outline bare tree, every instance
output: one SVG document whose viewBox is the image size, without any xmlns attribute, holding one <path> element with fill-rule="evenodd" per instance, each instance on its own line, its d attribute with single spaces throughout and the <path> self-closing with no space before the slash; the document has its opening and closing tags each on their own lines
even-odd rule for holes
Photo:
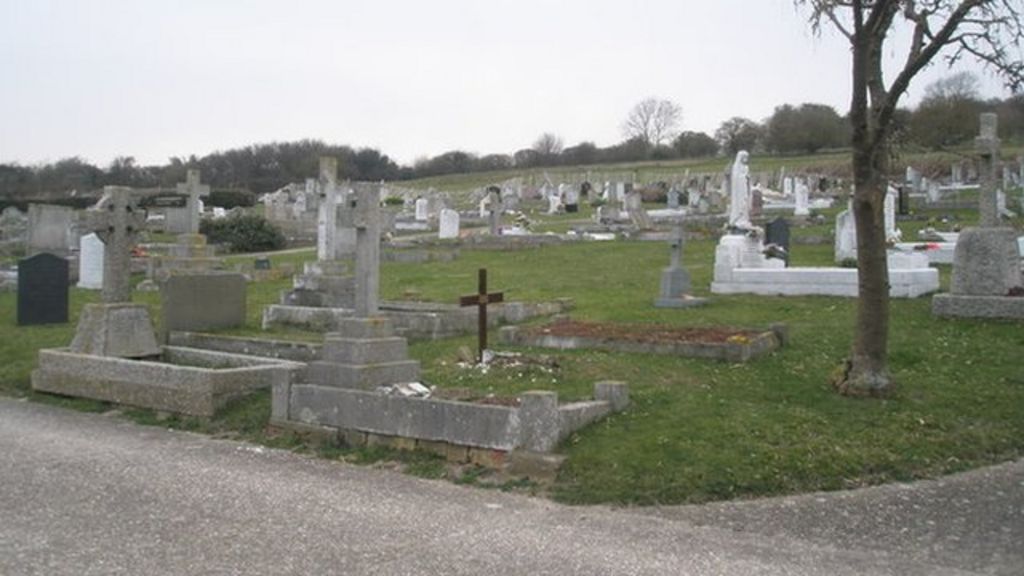
<svg viewBox="0 0 1024 576">
<path fill-rule="evenodd" d="M 850 356 L 832 382 L 841 394 L 862 396 L 884 396 L 895 387 L 888 369 L 889 289 L 883 214 L 883 204 L 890 159 L 890 141 L 898 102 L 916 75 L 942 53 L 951 64 L 965 57 L 973 58 L 1003 78 L 1010 89 L 1019 90 L 1024 82 L 1024 64 L 1019 54 L 1023 31 L 1020 0 L 795 0 L 798 5 L 808 5 L 811 9 L 810 23 L 816 31 L 829 24 L 849 40 L 852 50 L 852 93 L 850 117 L 852 136 L 855 193 L 853 205 L 857 232 L 859 291 L 854 340 Z M 888 85 L 883 74 L 883 57 L 900 49 L 885 43 L 894 27 L 900 20 L 912 29 L 912 39 L 904 54 L 902 67 Z"/>
<path fill-rule="evenodd" d="M 543 156 L 550 157 L 554 157 L 561 153 L 563 146 L 563 142 L 561 138 L 551 133 L 544 133 L 533 143 L 533 149 Z"/>
<path fill-rule="evenodd" d="M 623 126 L 623 133 L 627 139 L 638 138 L 643 140 L 650 146 L 658 146 L 674 139 L 677 134 L 682 117 L 681 107 L 672 101 L 649 97 L 635 105 L 630 112 Z"/>
<path fill-rule="evenodd" d="M 977 76 L 971 72 L 964 71 L 937 80 L 928 85 L 925 89 L 923 100 L 945 100 L 962 99 L 973 100 L 979 98 L 979 84 Z"/>
</svg>

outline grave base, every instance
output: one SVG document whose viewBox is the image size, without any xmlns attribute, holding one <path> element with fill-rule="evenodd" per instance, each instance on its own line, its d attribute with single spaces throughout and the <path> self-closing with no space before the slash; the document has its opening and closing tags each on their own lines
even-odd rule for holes
<svg viewBox="0 0 1024 576">
<path fill-rule="evenodd" d="M 693 296 L 682 296 L 684 297 L 670 298 L 659 298 L 654 301 L 654 306 L 661 308 L 693 308 L 702 306 L 708 303 L 708 298 L 695 297 Z"/>
<path fill-rule="evenodd" d="M 992 296 L 977 296 L 946 294 L 938 294 L 932 298 L 932 315 L 943 317 L 1000 319 L 1024 320 L 1024 297 Z"/>
<path fill-rule="evenodd" d="M 114 304 L 87 304 L 82 310 L 76 332 L 69 349 L 74 353 L 105 357 L 140 358 L 160 354 L 160 348 L 157 343 L 152 323 L 146 305 L 127 303 Z"/>
</svg>

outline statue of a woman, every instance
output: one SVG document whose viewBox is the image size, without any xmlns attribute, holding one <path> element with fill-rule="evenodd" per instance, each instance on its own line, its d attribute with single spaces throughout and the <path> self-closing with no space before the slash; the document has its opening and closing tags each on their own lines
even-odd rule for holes
<svg viewBox="0 0 1024 576">
<path fill-rule="evenodd" d="M 748 151 L 739 151 L 732 166 L 730 176 L 730 194 L 729 227 L 749 230 L 754 228 L 750 218 L 750 211 L 751 201 L 749 180 Z"/>
</svg>

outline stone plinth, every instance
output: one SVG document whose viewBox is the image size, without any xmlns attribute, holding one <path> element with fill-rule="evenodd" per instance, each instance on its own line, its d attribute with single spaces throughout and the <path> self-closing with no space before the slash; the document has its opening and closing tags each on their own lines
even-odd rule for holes
<svg viewBox="0 0 1024 576">
<path fill-rule="evenodd" d="M 977 228 L 961 231 L 954 254 L 954 267 L 950 290 L 953 295 L 1005 296 L 1010 289 L 1021 284 L 1020 256 L 1017 245 L 1017 232 L 1011 228 Z"/>
<path fill-rule="evenodd" d="M 112 304 L 87 304 L 82 310 L 75 336 L 70 346 L 70 352 L 97 356 L 132 358 L 139 358 L 157 355 L 160 351 L 146 305 L 130 303 L 114 303 Z"/>
<path fill-rule="evenodd" d="M 350 270 L 348 262 L 341 260 L 324 260 L 304 263 L 304 272 L 293 279 L 293 289 L 281 295 L 281 305 L 288 306 L 353 309 L 355 301 L 355 278 Z"/>
<path fill-rule="evenodd" d="M 855 268 L 821 267 L 794 267 L 777 269 L 747 268 L 736 268 L 729 271 L 729 275 L 721 279 L 717 276 L 711 287 L 712 292 L 718 294 L 751 294 L 792 296 L 815 295 L 858 297 L 858 272 Z M 888 258 L 890 291 L 890 298 L 913 298 L 939 290 L 939 275 L 937 270 L 929 268 L 927 255 L 915 253 L 890 253 Z"/>
<path fill-rule="evenodd" d="M 1011 290 L 1022 285 L 1020 255 L 1016 230 L 1009 228 L 977 228 L 963 231 L 958 239 L 954 255 L 954 266 L 950 293 L 938 295 L 932 301 L 932 313 L 940 317 L 1024 319 L 1024 296 L 1010 296 Z"/>
<path fill-rule="evenodd" d="M 349 318 L 341 320 L 338 333 L 331 333 L 326 336 L 320 360 L 309 364 L 306 381 L 322 386 L 370 390 L 381 386 L 419 381 L 420 362 L 408 359 L 406 340 L 395 336 L 390 321 L 383 317 Z"/>
</svg>

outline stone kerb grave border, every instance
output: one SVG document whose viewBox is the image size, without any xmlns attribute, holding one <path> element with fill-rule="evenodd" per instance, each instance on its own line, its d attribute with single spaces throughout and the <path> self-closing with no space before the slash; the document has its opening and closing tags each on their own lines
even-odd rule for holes
<svg viewBox="0 0 1024 576">
<path fill-rule="evenodd" d="M 594 400 L 559 404 L 556 391 L 534 391 L 522 393 L 518 407 L 490 405 L 428 398 L 406 397 L 356 389 L 288 382 L 283 380 L 274 384 L 271 424 L 289 429 L 325 431 L 342 439 L 350 446 L 385 444 L 402 449 L 422 449 L 443 455 L 450 461 L 476 463 L 500 468 L 511 452 L 548 453 L 575 431 L 611 413 L 624 410 L 629 402 L 628 384 L 613 381 L 597 382 L 594 386 Z"/>
<path fill-rule="evenodd" d="M 501 342 L 510 345 L 539 347 L 566 350 L 589 349 L 615 352 L 672 355 L 694 358 L 703 358 L 731 362 L 746 362 L 769 353 L 781 347 L 787 340 L 787 327 L 782 323 L 773 325 L 770 329 L 758 332 L 751 336 L 724 342 L 642 342 L 622 339 L 557 335 L 537 333 L 534 328 L 513 326 L 505 326 L 500 329 L 499 335 Z"/>
<path fill-rule="evenodd" d="M 32 390 L 92 399 L 195 416 L 210 417 L 232 400 L 255 390 L 270 388 L 290 381 L 302 372 L 304 364 L 279 360 L 169 346 L 163 346 L 159 360 L 142 360 L 80 354 L 64 349 L 44 349 L 39 351 L 39 368 L 31 373 Z"/>
</svg>

